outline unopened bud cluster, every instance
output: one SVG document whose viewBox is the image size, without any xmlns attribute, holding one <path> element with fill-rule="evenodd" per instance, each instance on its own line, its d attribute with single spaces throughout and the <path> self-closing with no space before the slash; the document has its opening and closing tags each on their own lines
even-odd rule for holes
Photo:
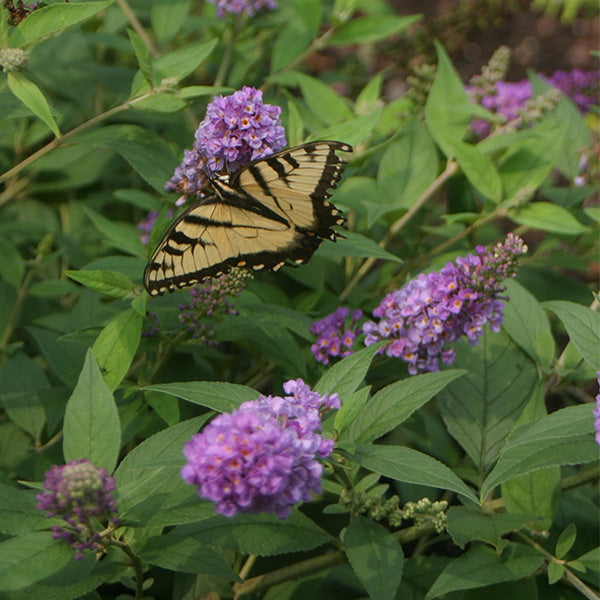
<svg viewBox="0 0 600 600">
<path fill-rule="evenodd" d="M 19 48 L 4 48 L 0 50 L 0 65 L 5 72 L 9 72 L 22 71 L 28 65 L 28 56 L 27 52 Z"/>
<path fill-rule="evenodd" d="M 447 519 L 446 511 L 448 506 L 447 501 L 436 501 L 432 502 L 426 497 L 416 502 L 407 502 L 404 506 L 403 514 L 405 519 L 412 519 L 415 523 L 415 527 L 419 528 L 425 528 L 428 524 L 432 525 L 437 533 L 441 533 L 446 529 Z"/>
<path fill-rule="evenodd" d="M 378 521 L 387 520 L 392 527 L 400 527 L 403 519 L 403 514 L 399 507 L 399 498 L 395 495 L 384 501 L 380 498 L 373 497 L 369 497 L 367 493 L 353 490 L 343 490 L 340 495 L 339 504 L 353 513 L 361 514 L 365 514 L 372 519 Z"/>
</svg>

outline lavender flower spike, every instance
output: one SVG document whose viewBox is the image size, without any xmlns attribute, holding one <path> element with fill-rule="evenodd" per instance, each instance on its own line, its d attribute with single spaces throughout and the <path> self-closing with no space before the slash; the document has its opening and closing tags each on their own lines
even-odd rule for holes
<svg viewBox="0 0 600 600">
<path fill-rule="evenodd" d="M 502 281 L 515 275 L 518 267 L 518 258 L 527 251 L 527 247 L 518 236 L 509 233 L 505 241 L 488 250 L 481 246 L 476 247 L 476 253 L 457 258 L 455 263 L 448 263 L 441 271 L 422 274 L 399 289 L 385 296 L 380 304 L 372 313 L 379 321 L 369 321 L 364 324 L 365 344 L 369 346 L 381 340 L 388 341 L 379 352 L 406 361 L 410 375 L 425 371 L 438 371 L 440 357 L 445 364 L 453 363 L 455 357 L 454 350 L 447 348 L 447 343 L 456 341 L 465 335 L 473 345 L 483 333 L 483 325 L 488 322 L 492 331 L 498 331 L 503 317 L 499 294 L 506 289 Z"/>
<path fill-rule="evenodd" d="M 195 485 L 200 496 L 216 502 L 216 510 L 229 517 L 240 511 L 255 514 L 261 512 L 274 513 L 282 519 L 288 516 L 294 503 L 311 500 L 311 492 L 320 493 L 322 466 L 317 457 L 324 458 L 333 451 L 333 440 L 324 439 L 317 432 L 321 430 L 321 412 L 339 407 L 337 396 L 321 396 L 313 391 L 300 379 L 287 381 L 284 386 L 287 397 L 260 396 L 258 400 L 245 402 L 230 414 L 220 414 L 200 433 L 192 437 L 183 449 L 188 462 L 181 470 L 182 477 L 187 483 Z"/>
<path fill-rule="evenodd" d="M 45 512 L 48 517 L 60 516 L 67 525 L 53 525 L 52 530 L 54 539 L 66 539 L 77 552 L 75 558 L 82 559 L 84 549 L 97 549 L 99 537 L 93 526 L 92 518 L 114 524 L 118 523 L 116 504 L 112 493 L 115 488 L 115 479 L 108 476 L 106 469 L 100 469 L 85 459 L 71 461 L 65 465 L 51 467 L 45 474 L 44 491 L 36 496 L 38 503 L 37 508 Z"/>
<path fill-rule="evenodd" d="M 244 13 L 252 17 L 258 10 L 265 9 L 273 10 L 276 8 L 276 4 L 275 0 L 208 0 L 217 6 L 217 16 L 220 18 L 224 18 L 228 14 L 237 14 Z"/>
<path fill-rule="evenodd" d="M 165 186 L 166 190 L 178 192 L 185 196 L 200 196 L 208 183 L 210 176 L 219 173 L 232 173 L 253 160 L 267 156 L 284 148 L 286 144 L 285 131 L 279 118 L 281 110 L 278 106 L 265 104 L 262 99 L 262 91 L 247 86 L 229 96 L 216 96 L 208 106 L 205 119 L 201 122 L 195 134 L 195 142 L 191 151 L 186 149 L 183 162 L 177 167 L 173 176 Z"/>
<path fill-rule="evenodd" d="M 353 353 L 352 348 L 357 335 L 361 334 L 361 329 L 357 322 L 362 318 L 363 314 L 360 310 L 353 310 L 351 323 L 346 327 L 346 320 L 350 313 L 349 309 L 345 307 L 340 307 L 336 311 L 313 323 L 310 329 L 312 333 L 318 336 L 316 342 L 311 346 L 311 350 L 316 359 L 324 364 L 329 364 L 329 357 L 339 357 L 343 358 Z"/>
</svg>

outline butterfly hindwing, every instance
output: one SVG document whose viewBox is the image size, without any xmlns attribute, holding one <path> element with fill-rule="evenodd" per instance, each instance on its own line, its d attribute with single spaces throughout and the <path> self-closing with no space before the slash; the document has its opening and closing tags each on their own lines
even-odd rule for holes
<svg viewBox="0 0 600 600">
<path fill-rule="evenodd" d="M 183 212 L 169 228 L 150 259 L 144 273 L 144 285 L 152 296 L 193 284 L 228 271 L 235 266 L 256 269 L 276 270 L 287 261 L 297 264 L 307 262 L 324 238 L 335 239 L 337 234 L 331 227 L 345 223 L 341 213 L 328 201 L 330 188 L 334 187 L 341 177 L 344 162 L 335 155 L 335 150 L 353 151 L 349 145 L 338 142 L 313 142 L 292 148 L 252 162 L 233 176 L 229 182 L 224 177 L 212 181 L 216 194 L 198 201 Z"/>
</svg>

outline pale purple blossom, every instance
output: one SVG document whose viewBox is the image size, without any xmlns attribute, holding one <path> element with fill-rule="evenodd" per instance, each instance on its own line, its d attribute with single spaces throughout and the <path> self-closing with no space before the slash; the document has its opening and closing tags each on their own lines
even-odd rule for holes
<svg viewBox="0 0 600 600">
<path fill-rule="evenodd" d="M 210 0 L 208 1 L 217 6 L 217 15 L 219 18 L 223 18 L 228 14 L 237 14 L 244 13 L 252 17 L 257 11 L 264 9 L 274 10 L 276 7 L 276 0 Z"/>
<path fill-rule="evenodd" d="M 420 275 L 399 289 L 387 294 L 372 314 L 377 320 L 368 321 L 363 326 L 366 346 L 385 340 L 386 344 L 378 351 L 392 357 L 400 358 L 407 363 L 409 373 L 439 370 L 439 358 L 445 364 L 451 364 L 455 357 L 454 350 L 446 346 L 466 335 L 471 344 L 476 344 L 483 331 L 484 324 L 488 322 L 492 331 L 498 331 L 503 317 L 499 294 L 505 290 L 502 281 L 516 274 L 519 256 L 526 252 L 527 248 L 518 236 L 509 234 L 503 244 L 499 243 L 490 251 L 479 245 L 474 254 L 456 258 L 455 263 L 448 263 L 440 271 Z"/>
<path fill-rule="evenodd" d="M 284 148 L 286 144 L 285 132 L 280 119 L 281 107 L 264 103 L 261 90 L 246 86 L 229 96 L 216 96 L 207 108 L 205 119 L 201 122 L 195 133 L 195 140 L 192 150 L 186 150 L 183 162 L 177 167 L 171 180 L 165 185 L 165 189 L 178 192 L 184 196 L 201 196 L 211 177 L 217 174 L 231 174 L 241 167 L 256 159 L 268 156 Z"/>
<path fill-rule="evenodd" d="M 363 316 L 362 311 L 358 310 L 353 311 L 350 323 L 347 323 L 347 318 L 350 314 L 349 308 L 341 307 L 335 311 L 322 319 L 314 322 L 310 329 L 312 333 L 318 336 L 316 342 L 311 346 L 311 350 L 316 359 L 324 364 L 328 364 L 331 357 L 337 357 L 344 358 L 352 353 L 352 348 L 357 337 L 361 332 L 361 328 L 358 322 Z"/>
<path fill-rule="evenodd" d="M 146 218 L 141 221 L 137 224 L 137 229 L 141 232 L 140 239 L 143 244 L 146 245 L 149 243 L 149 238 L 155 223 L 158 217 L 159 212 L 154 210 L 149 212 Z M 171 218 L 173 215 L 172 210 L 168 209 L 165 214 L 167 218 Z"/>
<path fill-rule="evenodd" d="M 311 390 L 300 378 L 284 383 L 285 397 L 261 396 L 258 400 L 245 402 L 230 414 L 220 414 L 200 433 L 193 436 L 183 449 L 188 463 L 181 469 L 181 476 L 187 483 L 195 485 L 200 496 L 216 503 L 215 510 L 229 517 L 240 511 L 255 514 L 262 512 L 274 513 L 281 518 L 287 518 L 294 504 L 311 499 L 311 492 L 320 493 L 323 467 L 318 459 L 327 457 L 333 451 L 333 440 L 321 438 L 321 414 L 327 410 L 340 408 L 337 395 L 323 396 Z"/>
<path fill-rule="evenodd" d="M 46 472 L 42 493 L 36 495 L 38 502 L 37 508 L 45 512 L 48 517 L 58 516 L 64 520 L 67 525 L 52 525 L 52 534 L 54 539 L 66 539 L 73 549 L 77 550 L 76 559 L 82 559 L 84 549 L 98 549 L 99 536 L 93 527 L 93 520 L 114 524 L 118 523 L 116 504 L 113 495 L 115 487 L 115 478 L 108 476 L 107 470 L 98 468 L 86 459 L 70 461 L 67 465 L 53 466 Z"/>
</svg>

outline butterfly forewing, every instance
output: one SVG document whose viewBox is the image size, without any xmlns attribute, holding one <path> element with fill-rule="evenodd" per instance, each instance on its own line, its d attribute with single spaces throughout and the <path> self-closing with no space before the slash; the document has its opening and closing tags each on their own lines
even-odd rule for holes
<svg viewBox="0 0 600 600">
<path fill-rule="evenodd" d="M 292 148 L 253 162 L 234 176 L 229 183 L 217 179 L 213 184 L 217 194 L 199 201 L 183 212 L 170 227 L 154 252 L 144 272 L 144 285 L 152 296 L 190 285 L 226 272 L 234 266 L 256 269 L 277 269 L 288 260 L 299 265 L 309 260 L 324 238 L 335 239 L 337 233 L 330 227 L 343 224 L 344 220 L 340 212 L 328 201 L 330 188 L 335 187 L 342 174 L 344 162 L 335 154 L 335 150 L 353 151 L 349 145 L 338 142 L 313 142 Z"/>
</svg>

